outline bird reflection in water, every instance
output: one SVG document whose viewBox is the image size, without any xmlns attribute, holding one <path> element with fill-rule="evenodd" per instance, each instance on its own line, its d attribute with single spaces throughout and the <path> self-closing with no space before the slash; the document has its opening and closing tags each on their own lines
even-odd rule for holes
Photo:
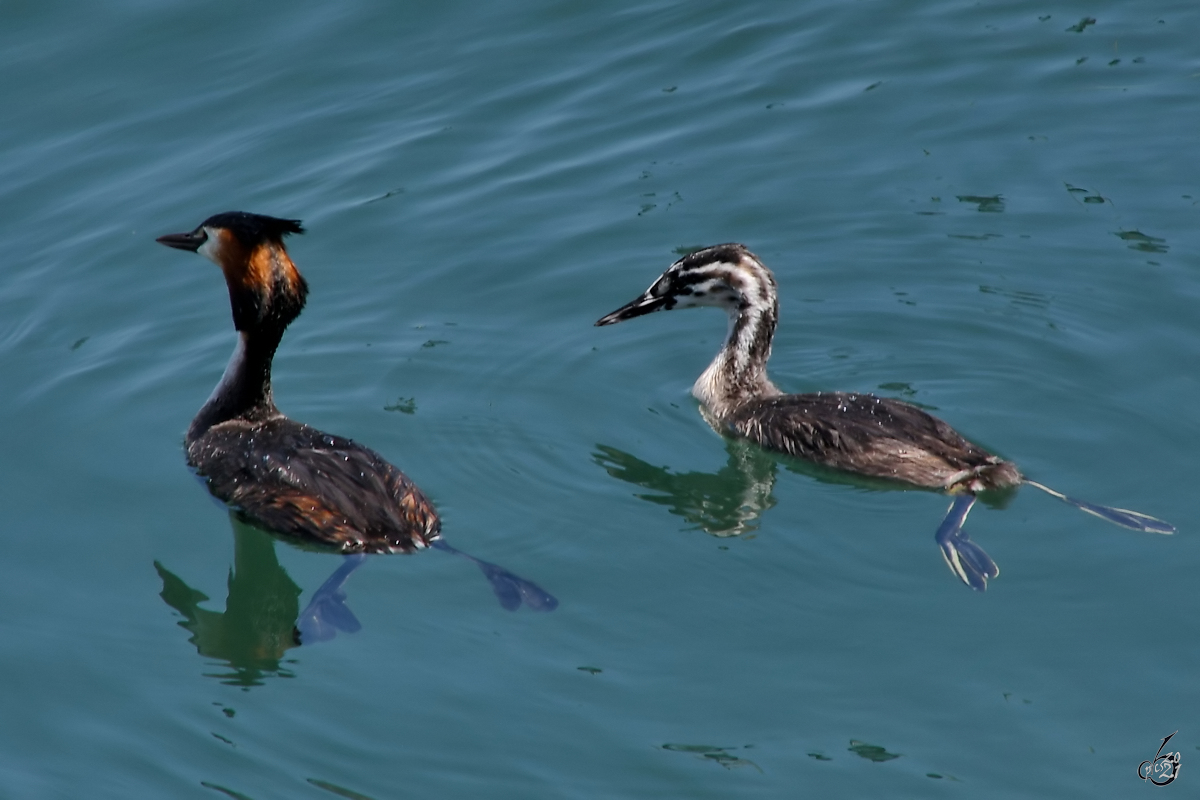
<svg viewBox="0 0 1200 800">
<path fill-rule="evenodd" d="M 234 563 L 228 577 L 228 592 L 225 612 L 210 611 L 199 606 L 210 598 L 191 587 L 156 561 L 155 566 L 163 583 L 161 598 L 184 617 L 178 624 L 192 634 L 190 640 L 201 656 L 226 663 L 230 672 L 205 675 L 221 679 L 223 683 L 245 687 L 261 685 L 266 676 L 294 677 L 283 664 L 286 651 L 300 644 L 296 626 L 301 590 L 277 561 L 273 537 L 232 517 L 235 544 Z"/>
<path fill-rule="evenodd" d="M 656 467 L 618 449 L 598 444 L 592 458 L 613 477 L 650 490 L 652 494 L 637 494 L 639 498 L 668 507 L 669 511 L 710 534 L 719 537 L 738 536 L 756 529 L 759 516 L 777 503 L 772 494 L 778 460 L 762 449 L 741 440 L 726 439 L 727 464 L 715 473 L 696 472 L 674 473 L 664 467 Z"/>
<path fill-rule="evenodd" d="M 759 516 L 776 504 L 773 492 L 777 467 L 827 483 L 847 485 L 867 491 L 912 491 L 912 486 L 888 480 L 852 474 L 770 452 L 744 440 L 724 439 L 728 458 L 726 465 L 714 473 L 697 472 L 675 473 L 664 467 L 656 467 L 618 449 L 598 444 L 592 459 L 615 478 L 653 491 L 636 497 L 667 507 L 669 511 L 708 533 L 720 537 L 738 536 L 757 529 Z M 981 492 L 977 499 L 992 508 L 1004 508 L 1015 494 L 1015 489 Z M 947 528 L 963 517 L 971 504 L 957 501 L 934 537 L 940 547 Z M 962 557 L 991 562 L 984 552 L 960 531 L 957 540 Z"/>
<path fill-rule="evenodd" d="M 184 617 L 178 624 L 192 634 L 190 640 L 201 656 L 226 663 L 230 672 L 206 675 L 221 679 L 223 683 L 245 687 L 261 685 L 265 676 L 295 677 L 286 665 L 296 662 L 283 658 L 289 649 L 334 639 L 338 632 L 355 633 L 363 627 L 346 602 L 345 582 L 367 560 L 367 555 L 355 554 L 341 557 L 339 565 L 314 593 L 303 612 L 298 606 L 302 589 L 293 581 L 276 558 L 274 536 L 230 514 L 234 538 L 234 563 L 228 577 L 228 592 L 224 612 L 212 611 L 199 606 L 210 599 L 155 561 L 155 567 L 163 583 L 161 598 Z M 533 583 L 497 565 L 476 558 L 439 541 L 432 546 L 475 563 L 488 579 L 501 606 L 511 612 L 524 605 L 535 611 L 553 611 L 558 605 L 557 599 Z"/>
</svg>

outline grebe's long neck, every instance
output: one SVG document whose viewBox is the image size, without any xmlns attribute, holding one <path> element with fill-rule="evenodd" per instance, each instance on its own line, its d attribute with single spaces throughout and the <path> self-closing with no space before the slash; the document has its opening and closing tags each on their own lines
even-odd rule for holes
<svg viewBox="0 0 1200 800">
<path fill-rule="evenodd" d="M 248 421 L 261 421 L 280 414 L 273 401 L 271 382 L 272 359 L 282 337 L 283 329 L 273 330 L 239 331 L 238 343 L 217 386 L 191 423 L 187 437 L 188 444 L 214 425 L 233 419 L 244 419 Z"/>
<path fill-rule="evenodd" d="M 729 316 L 728 334 L 719 353 L 693 386 L 693 395 L 701 402 L 705 416 L 715 427 L 720 427 L 742 405 L 753 399 L 782 394 L 768 378 L 766 367 L 778 318 L 778 304 L 776 282 L 770 270 L 742 244 L 726 243 L 697 250 L 676 261 L 641 296 L 597 321 L 598 326 L 609 325 L 649 313 L 677 308 L 718 307 L 725 309 Z"/>
<path fill-rule="evenodd" d="M 273 358 L 286 328 L 302 311 L 307 293 L 307 285 L 279 241 L 268 240 L 252 248 L 242 247 L 234 237 L 228 235 L 211 240 L 216 242 L 210 256 L 221 266 L 227 281 L 234 324 L 240 339 L 219 383 L 190 426 L 187 438 L 188 444 L 214 425 L 233 419 L 258 422 L 281 414 L 272 400 L 271 373 Z"/>
<path fill-rule="evenodd" d="M 766 365 L 769 358 L 778 315 L 778 303 L 773 291 L 763 291 L 758 297 L 744 297 L 738 307 L 729 309 L 729 326 L 727 336 L 721 350 L 693 386 L 692 393 L 702 403 L 707 415 L 722 423 L 740 406 L 751 399 L 782 394 L 780 390 L 768 379 Z"/>
</svg>

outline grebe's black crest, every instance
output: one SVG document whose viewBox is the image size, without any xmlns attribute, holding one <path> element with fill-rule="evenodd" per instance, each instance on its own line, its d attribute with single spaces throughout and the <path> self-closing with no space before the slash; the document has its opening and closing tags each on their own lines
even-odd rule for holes
<svg viewBox="0 0 1200 800">
<path fill-rule="evenodd" d="M 948 565 L 965 583 L 981 591 L 998 572 L 996 565 L 961 529 L 977 492 L 1008 489 L 1026 482 L 1095 515 L 1131 529 L 1162 533 L 1175 532 L 1171 525 L 1143 514 L 1074 500 L 1023 477 L 1014 465 L 966 440 L 945 422 L 905 402 L 866 394 L 840 392 L 785 395 L 768 379 L 766 367 L 778 318 L 777 288 L 773 273 L 742 244 L 728 243 L 702 249 L 677 260 L 640 296 L 597 321 L 596 326 L 610 325 L 657 311 L 704 306 L 722 307 L 729 315 L 729 331 L 721 350 L 693 386 L 693 395 L 700 401 L 705 418 L 719 431 L 753 441 L 762 446 L 823 465 L 863 475 L 892 480 L 957 496 L 936 536 Z"/>
<path fill-rule="evenodd" d="M 201 227 L 223 228 L 230 231 L 247 247 L 268 240 L 280 241 L 286 236 L 292 234 L 301 234 L 305 232 L 300 220 L 279 218 L 245 212 L 234 211 L 217 214 L 210 217 L 202 223 Z"/>
<path fill-rule="evenodd" d="M 165 245 L 179 249 L 195 252 L 206 242 L 208 235 L 205 229 L 227 231 L 238 239 L 242 246 L 248 248 L 265 241 L 281 242 L 284 237 L 291 234 L 301 234 L 305 232 L 300 220 L 278 218 L 245 212 L 234 211 L 215 214 L 204 221 L 194 231 L 178 234 L 170 234 L 158 237 L 157 241 Z"/>
</svg>

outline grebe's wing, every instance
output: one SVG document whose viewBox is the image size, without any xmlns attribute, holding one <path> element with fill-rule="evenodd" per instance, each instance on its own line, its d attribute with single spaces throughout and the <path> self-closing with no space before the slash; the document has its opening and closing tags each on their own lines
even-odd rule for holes
<svg viewBox="0 0 1200 800">
<path fill-rule="evenodd" d="M 974 469 L 999 462 L 999 459 L 963 438 L 945 422 L 907 403 L 871 395 L 836 392 L 790 395 L 763 398 L 746 403 L 728 420 L 732 431 L 765 447 L 836 468 L 867 475 L 894 479 L 929 488 L 943 489 Z"/>
<path fill-rule="evenodd" d="M 269 530 L 335 545 L 345 552 L 409 552 L 427 546 L 438 534 L 440 524 L 432 504 L 407 477 L 378 454 L 351 441 L 284 419 L 249 428 L 223 425 L 215 426 L 189 447 L 189 457 L 214 494 Z"/>
</svg>

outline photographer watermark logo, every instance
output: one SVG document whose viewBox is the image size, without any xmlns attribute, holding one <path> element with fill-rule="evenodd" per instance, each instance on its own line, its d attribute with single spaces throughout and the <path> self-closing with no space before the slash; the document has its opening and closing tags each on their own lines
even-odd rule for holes
<svg viewBox="0 0 1200 800">
<path fill-rule="evenodd" d="M 1143 781 L 1147 780 L 1157 786 L 1164 786 L 1174 781 L 1178 776 L 1180 768 L 1180 752 L 1162 752 L 1170 740 L 1178 731 L 1176 731 L 1163 739 L 1160 747 L 1154 759 L 1141 762 L 1138 768 L 1138 775 Z"/>
</svg>

